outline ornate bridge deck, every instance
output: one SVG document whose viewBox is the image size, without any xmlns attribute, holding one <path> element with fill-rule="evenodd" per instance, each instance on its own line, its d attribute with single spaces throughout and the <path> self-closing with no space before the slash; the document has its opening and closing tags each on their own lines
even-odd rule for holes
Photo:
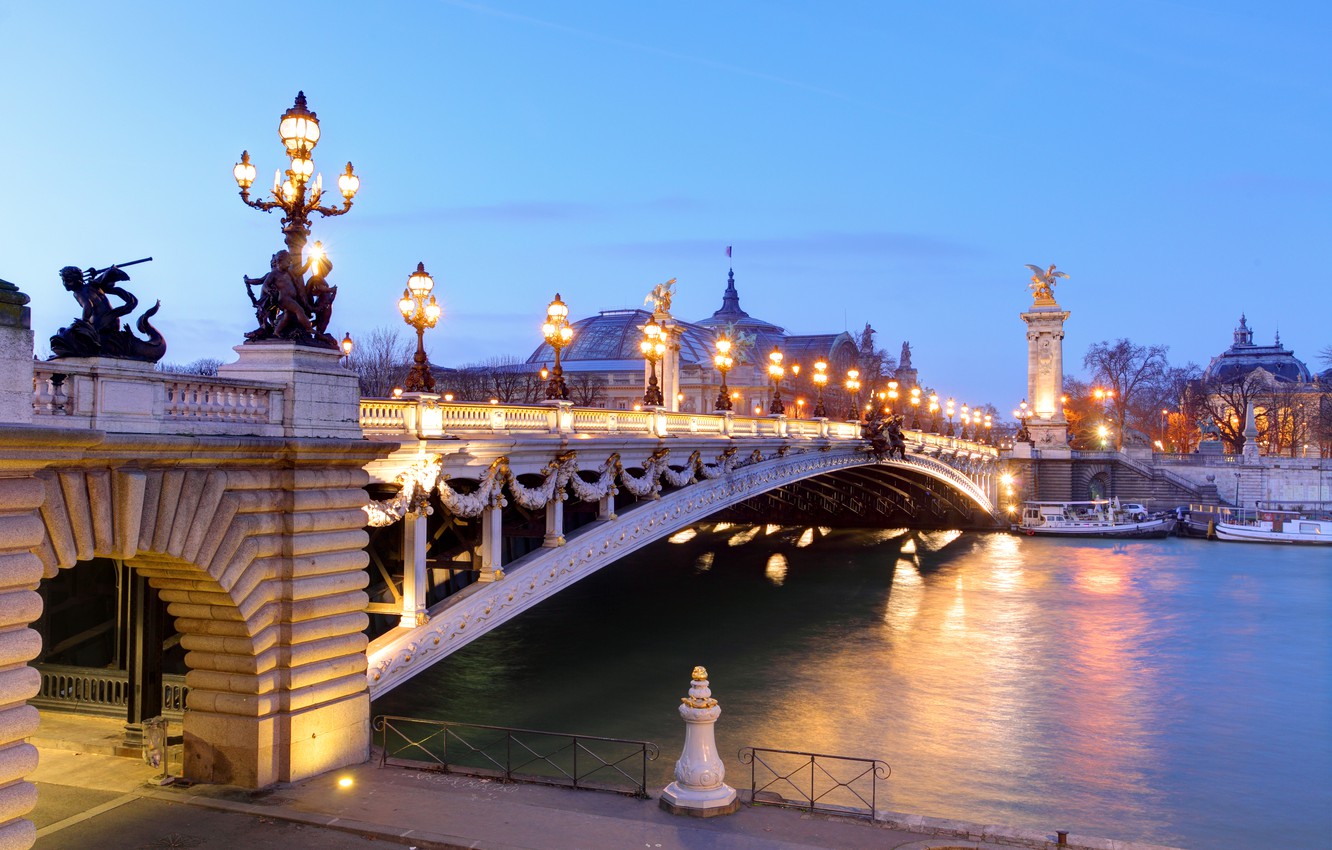
<svg viewBox="0 0 1332 850">
<path fill-rule="evenodd" d="M 884 460 L 871 453 L 857 423 L 813 419 L 578 408 L 563 402 L 547 405 L 448 403 L 423 395 L 418 398 L 362 401 L 361 426 L 369 439 L 399 444 L 391 454 L 366 468 L 389 496 L 365 508 L 372 528 L 403 524 L 401 591 L 381 563 L 394 602 L 371 604 L 372 613 L 398 615 L 398 625 L 370 643 L 367 680 L 373 699 L 524 610 L 630 552 L 741 503 L 767 496 L 799 511 L 838 514 L 896 511 L 945 523 L 993 521 L 996 448 L 919 431 L 907 431 L 907 456 Z M 428 605 L 427 588 L 440 562 L 480 577 Z M 505 530 L 526 525 L 533 545 L 506 562 Z M 566 517 L 566 503 L 582 507 L 582 523 Z M 544 514 L 544 533 L 529 527 Z"/>
</svg>

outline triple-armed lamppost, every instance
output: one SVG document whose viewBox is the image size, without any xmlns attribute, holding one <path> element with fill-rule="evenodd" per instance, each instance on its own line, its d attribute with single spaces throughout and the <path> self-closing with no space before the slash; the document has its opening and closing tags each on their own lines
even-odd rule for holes
<svg viewBox="0 0 1332 850">
<path fill-rule="evenodd" d="M 928 410 L 931 420 L 931 432 L 935 434 L 939 434 L 939 415 L 941 408 L 939 400 L 939 396 L 935 393 L 931 393 L 929 397 L 929 406 Z"/>
<path fill-rule="evenodd" d="M 921 402 L 921 389 L 917 386 L 913 386 L 910 391 L 910 397 L 909 401 L 912 407 L 912 417 L 910 427 L 913 430 L 919 431 L 921 428 L 918 416 Z"/>
<path fill-rule="evenodd" d="M 407 376 L 404 388 L 406 392 L 422 392 L 433 393 L 435 385 L 423 344 L 424 329 L 435 327 L 442 311 L 433 294 L 434 280 L 425 270 L 423 263 L 418 263 L 417 269 L 410 275 L 402 297 L 397 304 L 405 322 L 416 330 L 418 343 L 413 365 Z"/>
<path fill-rule="evenodd" d="M 773 350 L 768 356 L 769 361 L 768 372 L 773 381 L 773 394 L 769 409 L 770 415 L 784 415 L 785 409 L 780 394 L 780 383 L 785 372 L 782 362 L 783 354 L 775 344 Z"/>
<path fill-rule="evenodd" d="M 326 332 L 334 295 L 323 279 L 332 266 L 320 252 L 305 252 L 310 230 L 310 218 L 314 212 L 326 217 L 342 215 L 349 211 L 360 184 L 350 161 L 336 183 L 344 200 L 341 207 L 321 205 L 323 194 L 322 175 L 315 175 L 312 153 L 321 136 L 317 115 L 308 109 L 304 93 L 299 91 L 294 104 L 280 117 L 279 134 L 291 162 L 285 173 L 275 172 L 271 200 L 252 200 L 249 193 L 257 173 L 246 150 L 232 170 L 244 204 L 263 211 L 281 210 L 286 251 L 275 254 L 262 296 L 253 298 L 261 326 L 247 335 L 247 340 L 284 339 L 325 348 L 339 349 L 338 341 Z M 303 277 L 313 264 L 315 270 L 307 282 Z"/>
<path fill-rule="evenodd" d="M 563 371 L 560 358 L 562 349 L 572 341 L 573 331 L 568 322 L 568 307 L 557 292 L 554 300 L 548 306 L 546 322 L 541 327 L 543 335 L 554 352 L 554 365 L 549 374 L 545 396 L 548 401 L 566 401 L 569 397 L 568 388 L 563 376 Z"/>
<path fill-rule="evenodd" d="M 721 382 L 719 392 L 714 407 L 717 411 L 731 411 L 733 407 L 726 381 L 727 373 L 735 363 L 730 353 L 732 346 L 732 341 L 723 334 L 715 341 L 716 353 L 713 358 L 715 366 L 721 375 Z"/>
<path fill-rule="evenodd" d="M 898 389 L 899 383 L 895 380 L 889 380 L 888 385 L 887 398 L 890 414 L 897 415 L 897 400 L 899 397 Z"/>
<path fill-rule="evenodd" d="M 955 401 L 950 397 L 945 404 L 945 412 L 948 422 L 947 427 L 944 435 L 952 438 L 955 434 L 953 424 L 953 418 L 955 414 Z"/>
<path fill-rule="evenodd" d="M 861 417 L 859 405 L 859 391 L 861 387 L 860 376 L 859 370 L 853 368 L 847 371 L 847 378 L 845 384 L 846 389 L 851 396 L 851 404 L 846 417 L 848 421 L 859 421 Z"/>
<path fill-rule="evenodd" d="M 967 427 L 970 420 L 969 406 L 964 403 L 961 407 L 959 420 L 960 424 L 960 431 L 958 435 L 959 439 L 964 440 L 968 439 Z"/>
<path fill-rule="evenodd" d="M 828 381 L 827 364 L 824 360 L 819 360 L 814 363 L 814 372 L 812 379 L 816 387 L 817 395 L 816 406 L 812 415 L 817 418 L 827 418 L 827 413 L 824 404 L 824 388 Z"/>
<path fill-rule="evenodd" d="M 656 322 L 655 317 L 650 317 L 643 327 L 644 338 L 640 343 L 640 349 L 649 365 L 650 374 L 643 398 L 644 407 L 662 407 L 664 402 L 656 371 L 656 363 L 662 360 L 667 350 L 667 346 L 663 328 Z"/>
</svg>

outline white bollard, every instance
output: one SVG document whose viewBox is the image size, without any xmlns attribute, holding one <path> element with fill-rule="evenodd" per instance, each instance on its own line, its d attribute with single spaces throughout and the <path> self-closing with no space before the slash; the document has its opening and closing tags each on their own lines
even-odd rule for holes
<svg viewBox="0 0 1332 850">
<path fill-rule="evenodd" d="M 733 813 L 740 807 L 735 789 L 724 783 L 725 767 L 716 750 L 714 726 L 721 712 L 718 702 L 711 697 L 706 669 L 700 666 L 694 668 L 688 697 L 682 699 L 679 711 L 686 724 L 686 735 L 682 754 L 675 767 L 675 780 L 662 791 L 660 806 L 671 813 L 703 817 L 709 817 Z"/>
</svg>

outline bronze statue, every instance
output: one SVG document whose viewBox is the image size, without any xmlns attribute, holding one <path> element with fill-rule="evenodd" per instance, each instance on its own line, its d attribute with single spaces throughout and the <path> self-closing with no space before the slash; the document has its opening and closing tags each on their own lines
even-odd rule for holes
<svg viewBox="0 0 1332 850">
<path fill-rule="evenodd" d="M 910 342 L 904 341 L 902 345 L 898 366 L 899 370 L 909 370 L 912 366 Z"/>
<path fill-rule="evenodd" d="M 59 273 L 64 286 L 75 298 L 82 309 L 82 315 L 67 327 L 62 328 L 50 338 L 51 359 L 66 357 L 107 357 L 154 362 L 160 361 L 166 352 L 166 341 L 148 320 L 160 309 L 160 301 L 140 316 L 136 324 L 139 331 L 147 335 L 147 340 L 136 337 L 129 328 L 121 328 L 120 319 L 134 311 L 138 305 L 137 297 L 118 285 L 131 279 L 122 267 L 114 265 L 104 269 L 89 268 L 86 272 L 72 266 L 63 267 Z M 121 300 L 121 306 L 112 306 L 110 299 L 111 295 Z M 151 258 L 124 264 L 131 265 Z"/>
<path fill-rule="evenodd" d="M 327 285 L 326 277 L 333 265 L 321 251 L 311 251 L 311 256 L 304 264 L 290 251 L 283 249 L 271 255 L 269 272 L 259 278 L 243 277 L 258 323 L 255 329 L 245 334 L 247 342 L 283 340 L 325 348 L 338 348 L 337 341 L 326 331 L 337 287 Z M 309 281 L 303 281 L 305 273 L 314 269 Z M 259 286 L 258 296 L 252 289 Z"/>
<path fill-rule="evenodd" d="M 1067 274 L 1056 270 L 1056 266 L 1052 264 L 1044 270 L 1034 264 L 1026 264 L 1027 268 L 1034 272 L 1029 285 L 1033 292 L 1034 299 L 1037 304 L 1055 304 L 1053 290 L 1057 278 L 1070 278 Z"/>
<path fill-rule="evenodd" d="M 656 314 L 669 317 L 676 279 L 672 278 L 664 283 L 656 285 L 645 299 L 645 305 L 652 305 Z"/>
</svg>

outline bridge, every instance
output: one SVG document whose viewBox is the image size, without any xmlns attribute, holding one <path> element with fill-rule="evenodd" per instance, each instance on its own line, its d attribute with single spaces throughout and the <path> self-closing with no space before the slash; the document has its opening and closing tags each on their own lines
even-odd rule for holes
<svg viewBox="0 0 1332 850">
<path fill-rule="evenodd" d="M 362 399 L 336 352 L 280 344 L 241 347 L 241 360 L 213 378 L 156 372 L 150 366 L 94 357 L 33 363 L 30 349 L 0 363 L 33 389 L 0 395 L 0 662 L 0 766 L 18 781 L 0 790 L 0 801 L 19 813 L 5 825 L 23 847 L 34 788 L 20 779 L 33 769 L 38 712 L 26 702 L 39 694 L 60 696 L 33 663 L 43 653 L 44 593 L 63 571 L 92 561 L 108 562 L 125 581 L 127 608 L 118 633 L 131 642 L 128 670 L 116 670 L 129 701 L 116 703 L 134 722 L 163 712 L 160 645 L 177 640 L 185 652 L 184 771 L 194 780 L 256 787 L 297 780 L 366 758 L 370 702 L 513 616 L 638 548 L 723 512 L 756 512 L 816 524 L 993 527 L 998 452 L 988 445 L 910 430 L 905 458 L 877 459 L 854 423 L 798 418 L 593 409 L 572 406 L 450 403 L 426 394 L 400 399 Z M 160 597 L 179 637 L 152 619 Z"/>
<path fill-rule="evenodd" d="M 770 417 L 578 408 L 566 402 L 529 406 L 446 403 L 431 395 L 408 400 L 365 400 L 360 421 L 369 440 L 397 444 L 392 454 L 367 466 L 373 479 L 397 492 L 366 507 L 370 527 L 403 524 L 401 590 L 387 567 L 382 574 L 395 599 L 370 610 L 400 616 L 396 627 L 372 641 L 368 653 L 367 688 L 374 699 L 505 621 L 632 551 L 742 503 L 766 500 L 762 514 L 813 524 L 908 525 L 919 527 L 993 527 L 997 451 L 991 446 L 918 431 L 907 431 L 908 453 L 901 459 L 879 459 L 869 451 L 858 423 Z M 427 605 L 431 548 L 436 558 L 465 568 L 478 579 Z M 532 526 L 534 517 L 540 520 L 528 535 L 534 546 L 510 562 L 506 560 L 503 527 Z"/>
</svg>

